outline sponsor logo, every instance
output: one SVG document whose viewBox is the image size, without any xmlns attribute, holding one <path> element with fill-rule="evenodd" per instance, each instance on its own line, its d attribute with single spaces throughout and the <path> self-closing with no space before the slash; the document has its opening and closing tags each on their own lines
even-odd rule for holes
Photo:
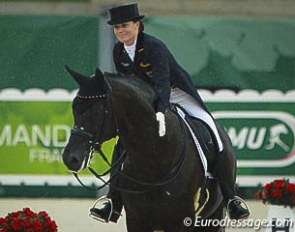
<svg viewBox="0 0 295 232">
<path fill-rule="evenodd" d="M 34 161 L 51 163 L 56 161 L 60 161 L 64 146 L 68 140 L 70 135 L 70 127 L 64 124 L 48 125 L 43 126 L 35 124 L 33 125 L 18 124 L 16 127 L 10 124 L 6 124 L 2 127 L 0 127 L 0 147 L 27 147 L 28 151 L 29 162 L 33 163 Z"/>
<path fill-rule="evenodd" d="M 239 154 L 238 161 L 238 167 L 282 167 L 290 165 L 295 162 L 295 117 L 289 113 L 276 111 L 218 111 L 214 113 L 215 117 L 221 122 L 231 139 L 233 146 Z"/>
</svg>

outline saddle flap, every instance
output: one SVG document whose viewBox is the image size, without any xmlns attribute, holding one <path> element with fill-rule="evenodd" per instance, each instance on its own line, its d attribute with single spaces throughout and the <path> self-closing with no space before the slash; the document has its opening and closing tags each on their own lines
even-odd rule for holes
<svg viewBox="0 0 295 232">
<path fill-rule="evenodd" d="M 180 106 L 176 105 L 175 105 L 173 110 L 184 122 L 190 132 L 191 135 L 195 143 L 198 153 L 200 156 L 206 175 L 207 176 L 212 177 L 212 176 L 209 171 L 208 165 L 211 166 L 210 164 L 214 162 L 213 161 L 216 155 L 216 146 L 213 141 L 213 137 L 206 123 L 199 119 L 189 116 Z"/>
</svg>

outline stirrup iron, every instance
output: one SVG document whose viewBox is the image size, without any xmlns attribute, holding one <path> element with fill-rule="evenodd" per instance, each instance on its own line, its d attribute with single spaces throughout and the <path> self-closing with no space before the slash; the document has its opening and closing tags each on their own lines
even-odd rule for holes
<svg viewBox="0 0 295 232">
<path fill-rule="evenodd" d="M 107 219 L 108 220 L 101 219 L 103 218 L 98 217 L 91 213 L 91 212 L 90 210 L 89 217 L 90 217 L 101 222 L 108 223 L 110 220 L 113 213 L 113 203 L 111 199 L 106 197 L 107 196 L 103 196 L 99 198 L 98 198 L 90 209 L 95 208 L 96 208 L 96 206 L 99 202 L 104 201 L 104 203 L 110 203 L 111 205 L 111 210 Z"/>
</svg>

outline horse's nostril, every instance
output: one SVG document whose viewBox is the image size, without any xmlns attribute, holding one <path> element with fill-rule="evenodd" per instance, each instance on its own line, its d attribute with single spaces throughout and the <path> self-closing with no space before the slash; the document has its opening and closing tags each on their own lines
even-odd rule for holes
<svg viewBox="0 0 295 232">
<path fill-rule="evenodd" d="M 79 161 L 75 156 L 71 156 L 70 159 L 70 163 L 69 161 L 70 165 L 75 166 L 79 164 Z"/>
<path fill-rule="evenodd" d="M 69 171 L 73 172 L 77 172 L 81 167 L 83 163 L 83 160 L 79 159 L 79 156 L 74 154 L 64 153 L 63 156 L 63 161 L 66 166 L 67 167 Z"/>
</svg>

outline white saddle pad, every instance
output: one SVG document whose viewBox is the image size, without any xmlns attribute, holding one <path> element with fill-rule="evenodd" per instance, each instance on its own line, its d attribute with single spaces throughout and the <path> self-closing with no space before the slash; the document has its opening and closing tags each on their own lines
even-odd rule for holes
<svg viewBox="0 0 295 232">
<path fill-rule="evenodd" d="M 189 124 L 186 120 L 185 118 L 185 114 L 180 108 L 176 106 L 177 112 L 178 114 L 182 119 L 186 125 L 189 130 L 195 144 L 199 155 L 204 169 L 205 175 L 206 177 L 213 178 L 212 174 L 209 172 L 208 171 L 208 165 L 207 160 L 204 153 L 202 148 L 193 130 Z"/>
</svg>

